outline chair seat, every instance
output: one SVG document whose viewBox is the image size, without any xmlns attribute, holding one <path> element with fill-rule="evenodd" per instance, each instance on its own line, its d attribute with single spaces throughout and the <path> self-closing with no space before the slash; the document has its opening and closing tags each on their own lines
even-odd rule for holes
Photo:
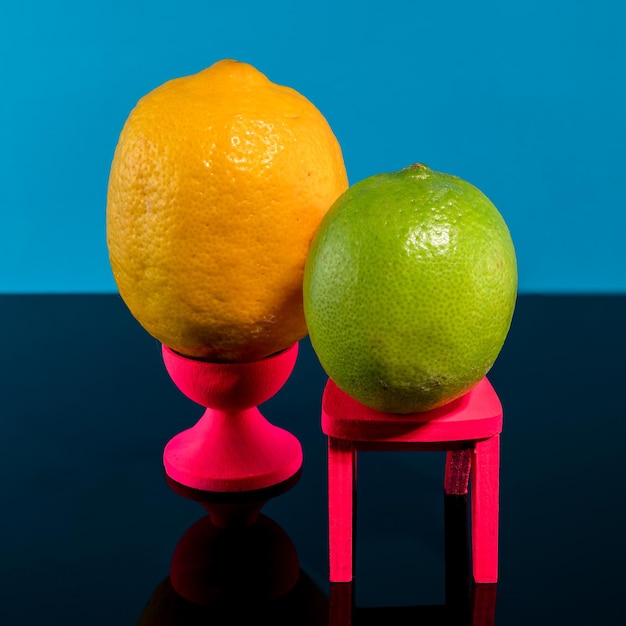
<svg viewBox="0 0 626 626">
<path fill-rule="evenodd" d="M 341 391 L 333 381 L 329 379 L 324 393 L 322 405 L 322 430 L 328 436 L 357 442 L 449 442 L 485 439 L 502 431 L 502 409 L 500 401 L 486 376 L 475 388 L 460 398 L 442 407 L 425 412 L 409 414 L 389 414 L 366 407 Z"/>
</svg>

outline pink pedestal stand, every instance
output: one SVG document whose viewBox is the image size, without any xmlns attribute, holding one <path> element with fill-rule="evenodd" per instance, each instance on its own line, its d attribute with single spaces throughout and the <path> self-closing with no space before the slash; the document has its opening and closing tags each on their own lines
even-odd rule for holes
<svg viewBox="0 0 626 626">
<path fill-rule="evenodd" d="M 301 445 L 294 435 L 268 422 L 256 407 L 276 394 L 289 377 L 297 359 L 298 345 L 294 344 L 284 351 L 260 361 L 244 363 L 213 363 L 184 357 L 163 345 L 163 357 L 166 368 L 175 385 L 188 397 L 206 408 L 202 417 L 195 425 L 172 438 L 165 447 L 163 461 L 170 486 L 183 495 L 202 502 L 216 526 L 252 523 L 265 500 L 280 491 L 281 486 L 291 486 L 299 475 L 303 458 Z"/>
<path fill-rule="evenodd" d="M 473 579 L 477 583 L 496 583 L 498 576 L 499 455 L 502 424 L 502 406 L 492 386 L 485 378 L 469 393 L 445 406 L 431 411 L 406 415 L 387 414 L 365 407 L 340 390 L 330 379 L 324 392 L 322 407 L 322 429 L 328 437 L 329 529 L 330 582 L 348 582 L 352 580 L 354 557 L 353 544 L 354 502 L 357 452 L 373 450 L 447 450 L 444 484 L 445 494 L 462 495 L 467 493 L 470 470 L 472 474 L 471 500 L 472 558 Z"/>
</svg>

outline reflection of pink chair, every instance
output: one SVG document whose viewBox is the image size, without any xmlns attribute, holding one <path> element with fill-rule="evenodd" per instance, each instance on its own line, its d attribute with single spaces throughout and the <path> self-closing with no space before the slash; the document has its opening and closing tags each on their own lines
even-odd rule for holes
<svg viewBox="0 0 626 626">
<path fill-rule="evenodd" d="M 473 576 L 476 583 L 494 583 L 498 576 L 498 522 L 500 433 L 502 429 L 502 410 L 500 402 L 490 383 L 485 377 L 476 387 L 464 396 L 439 409 L 408 415 L 399 415 L 384 413 L 365 407 L 344 393 L 329 379 L 324 393 L 322 407 L 322 429 L 328 437 L 330 582 L 350 582 L 353 577 L 353 549 L 354 495 L 356 487 L 356 460 L 358 451 L 383 450 L 447 450 L 444 484 L 445 493 L 462 495 L 468 492 L 468 481 L 471 473 L 471 513 Z"/>
</svg>

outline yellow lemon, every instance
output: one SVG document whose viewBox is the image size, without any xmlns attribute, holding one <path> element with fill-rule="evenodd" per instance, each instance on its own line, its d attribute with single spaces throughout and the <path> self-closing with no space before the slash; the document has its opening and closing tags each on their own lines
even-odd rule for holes
<svg viewBox="0 0 626 626">
<path fill-rule="evenodd" d="M 340 147 L 326 119 L 310 101 L 291 88 L 277 85 L 249 64 L 224 59 L 197 74 L 168 81 L 142 98 L 130 114 L 121 132 L 111 167 L 107 200 L 107 240 L 111 267 L 121 296 L 140 324 L 158 340 L 184 355 L 216 361 L 252 361 L 270 355 L 301 339 L 307 333 L 302 306 L 302 283 L 305 259 L 313 235 L 328 208 L 348 186 Z"/>
</svg>

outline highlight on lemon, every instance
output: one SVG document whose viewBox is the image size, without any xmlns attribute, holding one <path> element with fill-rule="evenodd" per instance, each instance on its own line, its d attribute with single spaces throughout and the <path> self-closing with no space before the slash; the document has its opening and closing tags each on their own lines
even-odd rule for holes
<svg viewBox="0 0 626 626">
<path fill-rule="evenodd" d="M 447 404 L 473 388 L 491 368 L 502 347 L 511 324 L 517 294 L 517 271 L 515 251 L 509 230 L 500 212 L 480 190 L 462 179 L 418 164 L 396 172 L 375 175 L 354 185 L 338 199 L 322 221 L 309 251 L 304 280 L 305 313 L 311 342 L 323 368 L 339 388 L 366 406 L 390 413 L 411 413 L 429 410 Z"/>
<path fill-rule="evenodd" d="M 307 335 L 302 302 L 302 286 L 304 266 L 310 242 L 323 216 L 348 184 L 340 146 L 326 119 L 308 99 L 291 88 L 275 84 L 251 65 L 225 59 L 196 74 L 171 80 L 145 95 L 132 110 L 122 129 L 112 162 L 107 197 L 107 242 L 112 270 L 120 294 L 132 314 L 148 332 L 164 344 L 183 355 L 215 361 L 253 361 L 282 350 Z"/>
</svg>

